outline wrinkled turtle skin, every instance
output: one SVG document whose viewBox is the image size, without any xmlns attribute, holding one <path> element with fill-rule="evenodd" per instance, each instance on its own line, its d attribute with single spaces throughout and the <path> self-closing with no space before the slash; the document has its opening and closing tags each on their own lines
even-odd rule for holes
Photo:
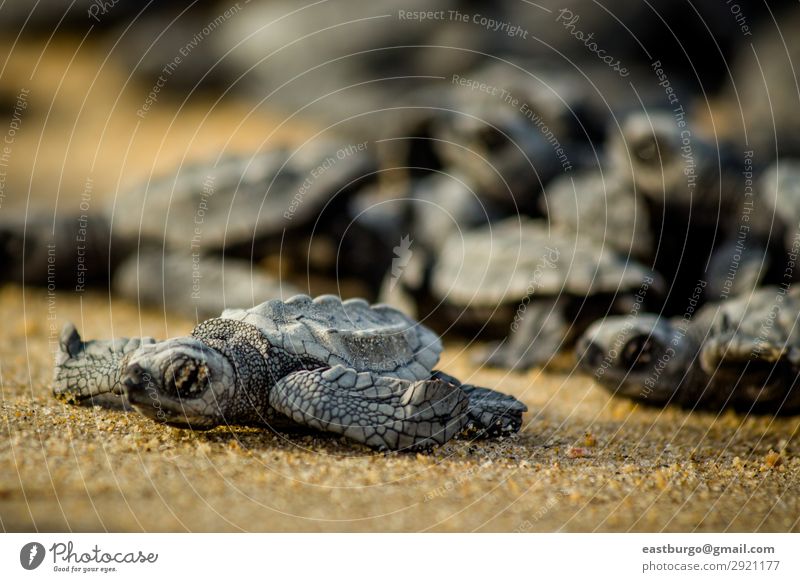
<svg viewBox="0 0 800 582">
<path fill-rule="evenodd" d="M 718 411 L 728 407 L 749 413 L 794 414 L 800 412 L 800 390 L 797 383 L 800 370 L 800 330 L 797 325 L 797 315 L 800 311 L 800 292 L 782 287 L 765 287 L 750 295 L 704 306 L 693 317 L 663 318 L 650 314 L 643 314 L 636 317 L 613 317 L 594 323 L 578 341 L 576 350 L 581 368 L 595 377 L 599 383 L 614 393 L 656 406 L 675 404 L 685 407 Z"/>
<path fill-rule="evenodd" d="M 82 342 L 73 325 L 67 325 L 62 333 L 61 352 L 55 371 L 54 394 L 70 401 L 91 400 L 102 394 L 120 393 L 134 409 L 156 421 L 203 430 L 222 424 L 265 425 L 275 427 L 294 425 L 339 434 L 377 449 L 395 450 L 423 448 L 443 443 L 471 428 L 485 435 L 518 432 L 526 406 L 509 395 L 461 383 L 449 375 L 433 370 L 443 348 L 435 333 L 398 311 L 384 305 L 371 306 L 361 299 L 342 301 L 338 297 L 298 295 L 284 302 L 275 299 L 248 310 L 230 310 L 197 326 L 189 336 L 157 342 L 149 338 Z"/>
</svg>

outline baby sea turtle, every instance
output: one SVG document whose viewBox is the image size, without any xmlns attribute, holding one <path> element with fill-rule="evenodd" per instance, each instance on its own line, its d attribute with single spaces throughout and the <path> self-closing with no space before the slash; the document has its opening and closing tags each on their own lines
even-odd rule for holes
<svg viewBox="0 0 800 582">
<path fill-rule="evenodd" d="M 482 196 L 480 190 L 471 179 L 457 171 L 447 172 L 435 172 L 416 179 L 407 184 L 400 182 L 376 188 L 373 197 L 360 196 L 356 199 L 363 204 L 356 219 L 369 222 L 369 228 L 393 241 L 393 257 L 381 287 L 379 300 L 418 318 L 425 318 L 438 303 L 430 294 L 430 271 L 450 235 L 455 232 L 461 232 L 508 216 L 491 198 Z"/>
<path fill-rule="evenodd" d="M 576 349 L 581 367 L 612 392 L 652 405 L 678 404 L 685 407 L 718 410 L 728 407 L 752 413 L 793 414 L 800 412 L 800 389 L 797 384 L 800 371 L 800 327 L 796 324 L 800 307 L 800 290 L 781 287 L 763 287 L 753 294 L 705 305 L 692 318 L 690 313 L 682 317 L 669 319 L 647 314 L 608 318 L 594 323 L 578 341 Z"/>
<path fill-rule="evenodd" d="M 491 348 L 486 360 L 487 364 L 510 368 L 525 368 L 546 363 L 557 352 L 566 347 L 597 317 L 641 308 L 650 295 L 657 295 L 663 287 L 660 277 L 637 263 L 620 257 L 601 245 L 572 233 L 549 228 L 544 220 L 511 218 L 464 233 L 454 233 L 444 246 L 432 273 L 432 290 L 442 303 L 459 312 L 455 317 L 486 330 L 499 322 L 506 330 L 510 324 L 511 334 L 498 346 Z"/>
<path fill-rule="evenodd" d="M 251 306 L 271 298 L 293 296 L 298 290 L 265 272 L 256 264 L 268 257 L 280 255 L 282 266 L 316 261 L 318 269 L 347 276 L 355 269 L 367 281 L 371 272 L 376 291 L 383 275 L 373 268 L 380 241 L 347 219 L 348 198 L 374 170 L 374 160 L 365 144 L 350 145 L 318 140 L 298 148 L 280 147 L 254 155 L 228 154 L 215 160 L 187 163 L 173 172 L 121 192 L 105 210 L 80 216 L 4 216 L 0 222 L 0 255 L 4 276 L 30 284 L 50 284 L 50 273 L 56 274 L 58 288 L 81 287 L 113 280 L 114 291 L 124 297 L 204 318 L 218 314 L 227 306 Z M 336 245 L 347 260 L 335 265 Z M 334 248 L 334 252 L 317 252 L 315 244 Z"/>
<path fill-rule="evenodd" d="M 54 394 L 67 400 L 78 401 L 109 393 L 123 394 L 133 408 L 155 420 L 178 426 L 206 429 L 222 424 L 253 424 L 277 427 L 293 424 L 339 434 L 378 449 L 403 449 L 442 444 L 470 427 L 490 435 L 519 431 L 526 406 L 511 396 L 466 384 L 433 369 L 443 349 L 440 340 L 433 332 L 393 308 L 356 299 L 344 301 L 332 295 L 312 298 L 299 294 L 286 301 L 273 300 L 247 310 L 227 310 L 219 317 L 202 322 L 189 335 L 157 343 L 150 338 L 83 342 L 74 326 L 67 324 L 61 335 L 61 351 L 55 371 Z"/>
<path fill-rule="evenodd" d="M 636 193 L 629 183 L 613 172 L 605 173 L 595 170 L 587 170 L 574 174 L 566 174 L 555 179 L 546 186 L 543 202 L 550 224 L 606 247 L 624 257 L 629 256 L 644 263 L 652 260 L 655 244 L 648 205 L 641 195 Z"/>
<path fill-rule="evenodd" d="M 639 258 L 651 265 L 671 283 L 664 311 L 669 314 L 682 313 L 687 296 L 699 280 L 708 281 L 703 300 L 716 300 L 751 292 L 761 284 L 776 282 L 773 277 L 782 259 L 770 210 L 760 193 L 742 186 L 742 169 L 752 168 L 752 158 L 739 154 L 740 161 L 734 154 L 730 143 L 707 140 L 681 117 L 672 112 L 657 111 L 628 115 L 609 144 L 610 173 L 629 185 L 631 196 L 638 196 L 646 210 L 654 243 L 649 256 Z"/>
<path fill-rule="evenodd" d="M 406 169 L 413 180 L 432 171 L 453 172 L 463 176 L 476 186 L 481 198 L 489 200 L 510 213 L 539 214 L 537 202 L 544 185 L 565 168 L 572 168 L 571 159 L 556 136 L 557 126 L 544 125 L 545 133 L 537 128 L 536 121 L 544 123 L 533 103 L 525 110 L 530 117 L 502 99 L 500 92 L 507 85 L 498 85 L 496 97 L 451 82 L 443 86 L 440 82 L 413 94 L 404 96 L 397 102 L 394 123 L 388 123 L 379 144 L 382 168 Z M 470 80 L 456 75 L 455 79 Z M 483 84 L 485 78 L 476 76 Z"/>
</svg>

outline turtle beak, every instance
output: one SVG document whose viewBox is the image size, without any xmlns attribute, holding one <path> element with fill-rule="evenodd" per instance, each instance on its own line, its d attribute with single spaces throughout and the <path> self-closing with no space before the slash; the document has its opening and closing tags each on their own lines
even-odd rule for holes
<svg viewBox="0 0 800 582">
<path fill-rule="evenodd" d="M 122 383 L 126 389 L 134 389 L 141 386 L 145 373 L 144 369 L 138 363 L 134 363 L 127 366 L 124 371 Z"/>
<path fill-rule="evenodd" d="M 152 377 L 147 370 L 137 363 L 131 363 L 125 367 L 121 381 L 121 389 L 128 400 L 131 404 L 142 403 L 144 399 L 151 398 L 157 396 L 157 390 L 152 381 Z"/>
</svg>

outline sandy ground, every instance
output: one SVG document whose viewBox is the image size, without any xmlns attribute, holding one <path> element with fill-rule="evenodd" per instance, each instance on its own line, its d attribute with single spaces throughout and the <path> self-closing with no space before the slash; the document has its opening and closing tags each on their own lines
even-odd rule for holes
<svg viewBox="0 0 800 582">
<path fill-rule="evenodd" d="M 632 531 L 783 531 L 800 529 L 800 418 L 774 419 L 647 409 L 609 395 L 585 377 L 573 374 L 567 357 L 559 370 L 513 374 L 477 368 L 469 362 L 472 348 L 448 343 L 441 367 L 465 380 L 513 393 L 530 407 L 521 435 L 499 441 L 456 441 L 426 454 L 378 454 L 338 438 L 319 435 L 277 435 L 264 430 L 227 427 L 200 434 L 157 425 L 130 412 L 65 406 L 49 396 L 54 342 L 62 322 L 74 320 L 87 338 L 146 334 L 162 338 L 188 332 L 193 323 L 96 294 L 49 296 L 46 290 L 3 287 L 0 293 L 0 529 L 8 531 L 238 531 Z M 306 134 L 242 103 L 170 102 L 166 94 L 143 120 L 135 115 L 147 93 L 99 57 L 105 52 L 86 43 L 61 40 L 44 47 L 21 44 L 0 46 L 2 88 L 13 99 L 20 87 L 28 89 L 28 105 L 15 140 L 1 210 L 57 204 L 58 211 L 74 211 L 81 192 L 91 189 L 93 201 L 184 160 L 231 150 L 247 151 Z"/>
<path fill-rule="evenodd" d="M 62 405 L 48 394 L 55 325 L 73 319 L 88 337 L 145 333 L 159 337 L 187 332 L 193 324 L 97 295 L 48 298 L 47 292 L 9 287 L 0 292 L 0 312 L 5 328 L 1 341 L 0 526 L 3 530 L 74 531 L 476 531 L 800 531 L 800 447 L 797 436 L 800 418 L 776 419 L 647 409 L 609 395 L 586 378 L 570 373 L 568 357 L 559 371 L 510 374 L 471 366 L 468 349 L 449 344 L 441 367 L 472 382 L 508 391 L 530 407 L 522 434 L 499 441 L 455 441 L 426 454 L 379 454 L 339 438 L 309 434 L 281 435 L 251 428 L 223 427 L 204 433 L 163 427 L 130 412 Z"/>
</svg>

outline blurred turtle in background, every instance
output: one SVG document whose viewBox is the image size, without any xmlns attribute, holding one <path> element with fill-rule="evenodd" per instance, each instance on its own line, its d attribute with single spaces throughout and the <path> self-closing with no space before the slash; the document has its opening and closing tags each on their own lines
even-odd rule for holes
<svg viewBox="0 0 800 582">
<path fill-rule="evenodd" d="M 671 285 L 664 313 L 680 313 L 685 307 L 686 299 L 698 281 L 708 281 L 704 300 L 715 300 L 752 291 L 763 283 L 773 281 L 782 260 L 782 241 L 774 236 L 772 215 L 762 194 L 746 184 L 744 174 L 752 160 L 743 153 L 737 157 L 730 142 L 710 142 L 689 123 L 685 115 L 677 116 L 670 112 L 657 111 L 628 116 L 609 143 L 609 170 L 629 185 L 633 195 L 643 202 L 653 242 L 649 256 L 641 258 L 660 272 Z"/>
<path fill-rule="evenodd" d="M 79 290 L 113 280 L 113 291 L 126 298 L 201 318 L 229 306 L 257 305 L 261 300 L 296 294 L 296 287 L 269 274 L 258 264 L 272 256 L 280 257 L 281 267 L 305 274 L 314 271 L 326 275 L 357 276 L 375 292 L 384 274 L 374 266 L 387 263 L 390 250 L 368 231 L 350 223 L 347 211 L 350 197 L 361 181 L 370 182 L 374 171 L 374 159 L 364 144 L 352 146 L 329 142 L 313 142 L 298 149 L 280 148 L 252 156 L 226 155 L 214 161 L 189 163 L 168 174 L 120 193 L 103 213 L 77 216 L 5 214 L 0 218 L 0 256 L 5 280 Z M 337 264 L 337 252 L 347 257 Z"/>
<path fill-rule="evenodd" d="M 432 269 L 431 292 L 455 327 L 471 329 L 484 336 L 507 334 L 501 343 L 490 347 L 481 358 L 489 365 L 518 369 L 545 364 L 558 352 L 571 346 L 575 338 L 595 319 L 613 313 L 623 313 L 649 305 L 664 289 L 660 277 L 634 261 L 620 257 L 612 251 L 571 233 L 550 228 L 544 220 L 510 218 L 463 233 L 452 233 Z"/>
<path fill-rule="evenodd" d="M 783 286 L 762 288 L 753 293 L 718 303 L 708 303 L 692 317 L 663 318 L 653 314 L 640 314 L 636 317 L 611 317 L 594 323 L 579 340 L 576 349 L 581 367 L 612 392 L 654 406 L 677 404 L 686 408 L 718 411 L 728 407 L 747 413 L 792 414 L 800 413 L 800 389 L 797 384 L 800 373 L 800 327 L 797 320 L 800 312 L 800 293 Z"/>
</svg>

